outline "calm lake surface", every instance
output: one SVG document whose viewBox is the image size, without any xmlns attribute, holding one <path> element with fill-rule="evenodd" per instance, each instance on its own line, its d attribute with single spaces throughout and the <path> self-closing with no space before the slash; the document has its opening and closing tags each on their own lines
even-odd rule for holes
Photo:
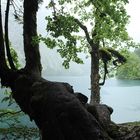
<svg viewBox="0 0 140 140">
<path fill-rule="evenodd" d="M 140 121 L 140 80 L 124 80 L 108 79 L 105 84 L 101 89 L 101 103 L 106 104 L 110 106 L 114 109 L 114 111 L 112 115 L 112 120 L 117 123 L 121 123 L 135 121 Z M 47 79 L 53 81 L 59 81 L 66 82 L 70 83 L 73 87 L 75 92 L 80 92 L 84 94 L 89 97 L 90 97 L 90 77 L 88 76 L 46 76 Z M 26 125 L 32 126 L 32 124 L 29 120 L 29 118 L 26 114 L 25 118 L 22 118 L 22 123 Z M 0 108 L 7 108 L 7 104 L 5 103 L 1 103 L 0 106 Z M 0 94 L 0 98 L 2 99 L 3 98 L 3 94 Z M 1 92 L 3 91 L 2 89 Z"/>
<path fill-rule="evenodd" d="M 140 121 L 140 80 L 122 80 L 112 79 L 108 79 L 105 84 L 101 89 L 101 103 L 106 104 L 110 106 L 114 109 L 114 111 L 112 115 L 112 120 L 117 123 L 129 122 L 134 121 Z M 57 81 L 61 81 L 70 83 L 73 87 L 75 91 L 78 91 L 90 97 L 90 77 L 86 76 L 47 76 L 47 79 L 50 80 Z"/>
</svg>

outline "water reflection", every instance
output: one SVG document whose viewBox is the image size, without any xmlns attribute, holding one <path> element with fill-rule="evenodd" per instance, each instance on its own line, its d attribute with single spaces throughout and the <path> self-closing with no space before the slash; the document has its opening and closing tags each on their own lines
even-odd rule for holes
<svg viewBox="0 0 140 140">
<path fill-rule="evenodd" d="M 114 86 L 113 87 L 115 86 L 120 87 L 129 87 L 136 86 L 140 86 L 140 80 L 118 80 L 114 78 L 111 79 L 107 80 L 106 81 L 106 82 L 104 86 L 108 86 L 106 87 L 110 86 Z"/>
</svg>

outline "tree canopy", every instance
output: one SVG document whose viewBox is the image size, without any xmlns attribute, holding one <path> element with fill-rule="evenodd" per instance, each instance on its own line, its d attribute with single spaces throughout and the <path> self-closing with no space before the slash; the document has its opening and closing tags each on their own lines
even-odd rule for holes
<svg viewBox="0 0 140 140">
<path fill-rule="evenodd" d="M 129 37 L 126 29 L 126 25 L 127 25 L 129 21 L 129 17 L 125 9 L 125 5 L 129 2 L 125 0 L 123 1 L 111 1 L 113 0 L 105 1 L 86 1 L 82 0 L 74 1 L 73 0 L 67 1 L 60 1 L 56 2 L 52 0 L 51 0 L 49 4 L 48 3 L 48 8 L 52 10 L 52 15 L 46 17 L 47 23 L 47 38 L 42 38 L 43 42 L 48 46 L 46 47 L 52 48 L 57 47 L 58 49 L 57 50 L 63 58 L 65 58 L 63 65 L 68 68 L 69 66 L 69 61 L 74 61 L 78 63 L 83 63 L 80 58 L 79 60 L 78 53 L 81 52 L 90 52 L 92 48 L 90 44 L 92 41 L 96 43 L 95 39 L 96 40 L 100 41 L 100 47 L 111 47 L 115 48 L 119 47 L 129 47 L 128 44 L 130 45 L 130 37 Z"/>
<path fill-rule="evenodd" d="M 99 102 L 100 93 L 99 83 L 100 77 L 99 73 L 100 71 L 99 62 L 100 58 L 102 60 L 100 51 L 103 50 L 110 48 L 115 51 L 119 51 L 121 49 L 127 49 L 131 47 L 135 46 L 135 44 L 129 36 L 127 32 L 126 26 L 129 22 L 129 16 L 126 11 L 125 6 L 129 2 L 126 0 L 113 0 L 103 1 L 105 0 L 99 1 L 94 1 L 76 0 L 78 1 L 70 0 L 58 0 L 60 1 L 49 0 L 47 8 L 52 11 L 52 14 L 46 16 L 47 24 L 46 28 L 47 36 L 43 38 L 40 34 L 38 41 L 42 40 L 46 45 L 47 47 L 52 49 L 56 47 L 61 56 L 64 60 L 63 65 L 67 68 L 69 68 L 69 61 L 73 61 L 77 63 L 83 63 L 82 59 L 79 57 L 79 53 L 84 52 L 91 56 L 91 71 L 91 102 Z M 106 77 L 107 69 L 107 62 L 103 61 L 104 65 L 104 70 L 106 71 L 104 77 L 104 82 Z M 116 57 L 116 54 L 111 56 Z M 108 54 L 112 52 L 110 51 Z"/>
</svg>

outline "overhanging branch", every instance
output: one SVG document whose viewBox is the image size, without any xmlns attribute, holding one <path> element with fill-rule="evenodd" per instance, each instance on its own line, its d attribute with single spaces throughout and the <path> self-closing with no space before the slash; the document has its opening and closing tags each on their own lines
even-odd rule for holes
<svg viewBox="0 0 140 140">
<path fill-rule="evenodd" d="M 74 20 L 85 33 L 86 37 L 87 40 L 91 47 L 93 44 L 93 42 L 91 38 L 90 37 L 87 27 L 81 23 L 78 19 L 74 18 Z"/>
</svg>

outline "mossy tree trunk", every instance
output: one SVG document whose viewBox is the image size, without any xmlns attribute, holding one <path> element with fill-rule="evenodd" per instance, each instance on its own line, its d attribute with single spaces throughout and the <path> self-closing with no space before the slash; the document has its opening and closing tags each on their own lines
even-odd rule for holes
<svg viewBox="0 0 140 140">
<path fill-rule="evenodd" d="M 99 71 L 99 43 L 95 43 L 97 44 L 93 44 L 91 54 L 91 93 L 90 104 L 93 104 L 91 105 L 98 103 L 100 103 L 100 93 L 99 78 L 100 80 Z"/>
</svg>

